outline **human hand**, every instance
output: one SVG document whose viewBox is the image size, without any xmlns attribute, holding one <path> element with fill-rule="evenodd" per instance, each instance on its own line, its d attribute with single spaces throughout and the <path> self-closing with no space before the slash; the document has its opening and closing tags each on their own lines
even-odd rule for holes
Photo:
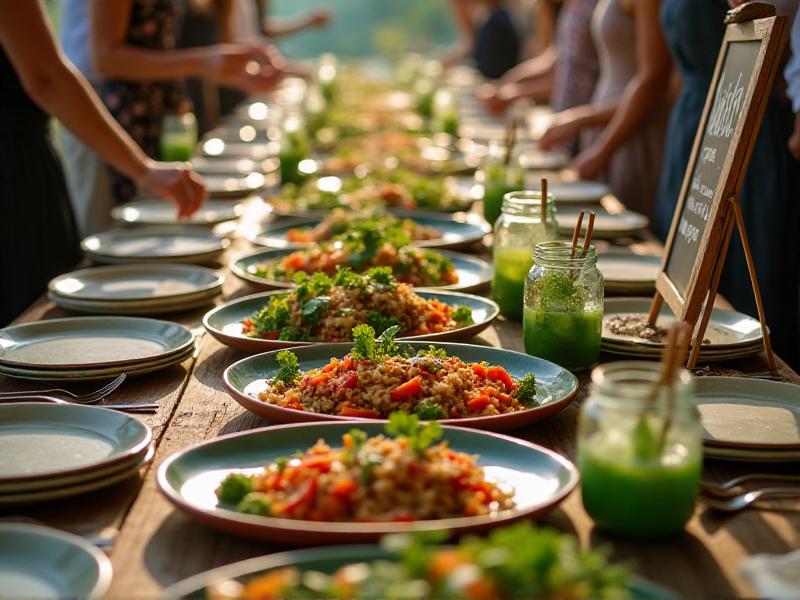
<svg viewBox="0 0 800 600">
<path fill-rule="evenodd" d="M 735 8 L 743 4 L 749 0 L 728 0 L 728 3 L 731 8 Z"/>
<path fill-rule="evenodd" d="M 800 112 L 795 114 L 794 129 L 788 141 L 788 147 L 790 152 L 795 159 L 800 161 Z"/>
<path fill-rule="evenodd" d="M 206 58 L 204 72 L 207 77 L 223 85 L 238 88 L 249 93 L 257 93 L 272 90 L 283 77 L 283 57 L 269 46 L 261 44 L 219 44 L 209 48 Z"/>
<path fill-rule="evenodd" d="M 166 198 L 177 206 L 179 219 L 189 217 L 196 212 L 206 199 L 206 190 L 203 181 L 186 163 L 174 162 L 158 162 L 148 159 L 143 174 L 136 179 L 137 186 L 155 195 Z"/>
<path fill-rule="evenodd" d="M 563 143 L 572 140 L 579 134 L 582 127 L 580 120 L 569 114 L 569 110 L 553 115 L 551 122 L 538 142 L 539 147 L 544 150 L 550 150 Z"/>
<path fill-rule="evenodd" d="M 502 84 L 499 82 L 487 82 L 478 89 L 477 96 L 483 103 L 488 112 L 495 116 L 501 116 L 506 110 L 511 103 L 511 98 L 509 98 L 508 90 L 504 89 L 510 84 Z"/>
<path fill-rule="evenodd" d="M 608 162 L 608 157 L 604 152 L 600 151 L 593 145 L 580 152 L 574 159 L 569 168 L 575 172 L 579 179 L 594 179 L 606 166 Z"/>
<path fill-rule="evenodd" d="M 319 28 L 325 27 L 331 22 L 333 15 L 331 11 L 323 8 L 311 10 L 308 16 L 308 23 L 310 27 Z"/>
</svg>

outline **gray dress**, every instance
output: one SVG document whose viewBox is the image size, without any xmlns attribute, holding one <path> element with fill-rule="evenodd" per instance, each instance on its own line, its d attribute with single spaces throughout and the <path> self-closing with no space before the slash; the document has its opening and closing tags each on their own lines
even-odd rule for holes
<svg viewBox="0 0 800 600">
<path fill-rule="evenodd" d="M 626 207 L 652 218 L 654 211 L 663 152 L 667 114 L 666 106 L 652 112 L 630 137 L 613 153 L 603 178 L 608 182 L 612 190 Z M 596 45 L 600 63 L 600 77 L 591 102 L 598 104 L 604 104 L 621 96 L 637 70 L 635 51 L 635 25 L 633 16 L 624 11 L 619 0 L 599 0 L 592 19 L 592 35 Z M 601 130 L 596 129 L 589 132 L 583 146 L 597 138 Z"/>
</svg>

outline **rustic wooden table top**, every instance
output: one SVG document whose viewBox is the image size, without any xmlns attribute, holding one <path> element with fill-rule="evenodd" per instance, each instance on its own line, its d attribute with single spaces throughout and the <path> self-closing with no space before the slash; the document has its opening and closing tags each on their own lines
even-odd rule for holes
<svg viewBox="0 0 800 600">
<path fill-rule="evenodd" d="M 157 597 L 163 588 L 195 573 L 248 558 L 285 549 L 272 544 L 242 539 L 201 525 L 176 511 L 158 492 L 155 481 L 156 468 L 169 456 L 186 447 L 223 434 L 269 425 L 266 421 L 245 411 L 225 391 L 221 380 L 224 368 L 245 355 L 204 334 L 200 338 L 195 356 L 176 367 L 127 381 L 111 398 L 111 402 L 159 402 L 158 413 L 141 417 L 153 430 L 157 448 L 153 464 L 142 472 L 142 480 L 135 478 L 106 489 L 70 499 L 35 506 L 2 510 L 0 517 L 36 519 L 54 527 L 89 536 L 108 536 L 115 539 L 111 555 L 115 573 L 108 598 Z M 542 523 L 576 535 L 586 547 L 613 543 L 615 558 L 632 561 L 638 573 L 689 598 L 753 595 L 754 591 L 736 572 L 743 558 L 758 553 L 785 553 L 800 546 L 800 499 L 780 502 L 763 509 L 753 509 L 730 515 L 714 512 L 699 504 L 683 535 L 658 543 L 636 543 L 615 539 L 596 531 L 582 506 L 579 490 L 575 492 L 556 510 L 544 519 Z M 562 413 L 513 434 L 552 449 L 574 460 L 577 414 L 587 391 L 588 374 L 582 374 L 579 398 Z M 500 319 L 475 342 L 522 351 L 521 324 Z M 226 272 L 225 299 L 229 299 L 253 292 L 226 270 L 227 260 L 251 249 L 244 240 L 236 240 L 219 268 Z M 752 465 L 706 461 L 704 477 L 710 480 L 721 480 L 755 470 Z M 19 323 L 71 315 L 43 298 L 18 319 Z M 204 310 L 164 317 L 200 330 Z M 764 356 L 727 365 L 747 371 L 766 370 Z M 0 377 L 0 390 L 37 389 L 36 384 Z M 629 246 L 638 253 L 659 253 L 660 246 L 650 238 Z M 785 380 L 800 384 L 800 378 L 781 362 Z M 759 466 L 757 471 L 787 472 L 792 468 Z"/>
</svg>

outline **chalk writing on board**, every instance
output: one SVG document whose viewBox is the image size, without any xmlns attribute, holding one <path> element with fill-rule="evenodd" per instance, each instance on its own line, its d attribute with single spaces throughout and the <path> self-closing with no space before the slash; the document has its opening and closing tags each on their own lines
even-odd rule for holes
<svg viewBox="0 0 800 600">
<path fill-rule="evenodd" d="M 708 121 L 707 131 L 710 136 L 717 137 L 729 138 L 733 135 L 738 117 L 740 113 L 744 92 L 744 87 L 741 83 L 744 74 L 740 72 L 735 83 L 731 81 L 725 82 L 726 73 L 722 73 L 718 87 L 718 93 Z"/>
</svg>

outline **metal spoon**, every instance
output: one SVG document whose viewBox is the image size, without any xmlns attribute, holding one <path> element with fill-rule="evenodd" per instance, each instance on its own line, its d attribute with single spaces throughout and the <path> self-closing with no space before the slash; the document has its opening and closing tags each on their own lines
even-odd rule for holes
<svg viewBox="0 0 800 600">
<path fill-rule="evenodd" d="M 780 487 L 766 488 L 746 492 L 730 498 L 718 498 L 707 496 L 701 496 L 700 498 L 703 503 L 716 510 L 727 512 L 737 512 L 746 508 L 755 502 L 760 500 L 782 498 L 800 498 L 800 490 L 796 488 Z"/>
<path fill-rule="evenodd" d="M 738 477 L 718 484 L 713 482 L 701 481 L 700 488 L 702 493 L 722 498 L 731 498 L 739 495 L 743 492 L 732 488 L 742 487 L 742 484 L 754 481 L 771 481 L 794 482 L 800 484 L 800 475 L 771 474 L 765 473 L 754 473 Z"/>
</svg>

